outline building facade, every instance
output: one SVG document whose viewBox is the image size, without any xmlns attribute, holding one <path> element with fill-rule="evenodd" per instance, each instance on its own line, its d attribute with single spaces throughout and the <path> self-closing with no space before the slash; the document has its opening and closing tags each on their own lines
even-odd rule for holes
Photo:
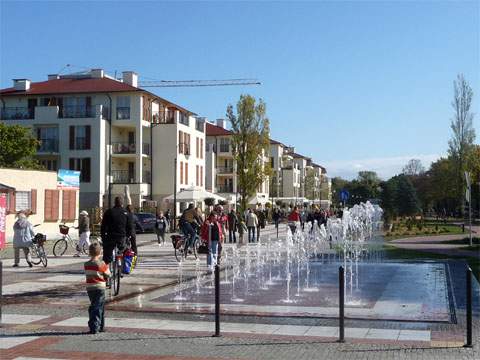
<svg viewBox="0 0 480 360">
<path fill-rule="evenodd" d="M 26 79 L 14 79 L 14 87 L 0 90 L 1 110 L 1 121 L 10 125 L 15 124 L 30 127 L 41 144 L 36 154 L 40 162 L 49 170 L 68 169 L 81 171 L 80 194 L 80 204 L 82 208 L 109 205 L 116 194 L 124 194 L 127 184 L 134 205 L 140 206 L 146 201 L 161 201 L 165 196 L 173 193 L 175 166 L 177 171 L 177 190 L 190 183 L 190 176 L 195 176 L 195 171 L 204 167 L 204 158 L 200 155 L 193 161 L 186 160 L 194 144 L 205 138 L 201 119 L 197 119 L 194 113 L 138 87 L 138 75 L 131 71 L 123 72 L 122 79 L 114 79 L 99 69 L 93 69 L 85 73 L 73 75 L 49 75 L 47 81 L 31 82 Z"/>
</svg>

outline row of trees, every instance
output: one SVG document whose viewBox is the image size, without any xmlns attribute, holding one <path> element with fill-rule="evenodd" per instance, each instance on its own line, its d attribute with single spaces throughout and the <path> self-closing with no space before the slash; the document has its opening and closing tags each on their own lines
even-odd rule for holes
<svg viewBox="0 0 480 360">
<path fill-rule="evenodd" d="M 386 181 L 381 181 L 375 172 L 362 171 L 354 181 L 347 181 L 340 178 L 333 178 L 332 185 L 336 195 L 334 198 L 339 205 L 340 200 L 338 195 L 341 189 L 347 189 L 350 193 L 349 205 L 371 199 L 376 199 L 382 204 L 387 218 L 431 213 L 441 216 L 461 216 L 464 212 L 466 183 L 464 173 L 470 172 L 472 180 L 472 209 L 480 209 L 480 145 L 475 145 L 475 133 L 473 125 L 473 115 L 471 108 L 473 92 L 463 75 L 459 75 L 454 82 L 454 98 L 452 102 L 454 113 L 451 124 L 452 137 L 449 142 L 448 157 L 437 159 L 426 171 L 419 159 L 412 159 L 405 166 L 401 174 L 393 177 Z"/>
</svg>

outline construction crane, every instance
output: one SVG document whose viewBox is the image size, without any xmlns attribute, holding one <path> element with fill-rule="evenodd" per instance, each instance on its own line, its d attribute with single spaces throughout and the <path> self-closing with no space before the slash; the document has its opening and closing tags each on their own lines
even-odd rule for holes
<svg viewBox="0 0 480 360">
<path fill-rule="evenodd" d="M 221 86 L 230 86 L 253 85 L 261 85 L 261 82 L 256 79 L 224 79 L 222 80 L 169 80 L 147 81 L 139 81 L 139 86 L 142 87 L 198 87 Z"/>
</svg>

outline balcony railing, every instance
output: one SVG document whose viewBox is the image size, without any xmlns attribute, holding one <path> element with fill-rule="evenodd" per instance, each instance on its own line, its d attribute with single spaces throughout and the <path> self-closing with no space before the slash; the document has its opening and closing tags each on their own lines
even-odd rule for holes
<svg viewBox="0 0 480 360">
<path fill-rule="evenodd" d="M 230 152 L 230 145 L 228 144 L 220 144 L 219 148 L 219 152 L 224 153 L 226 153 Z"/>
<path fill-rule="evenodd" d="M 142 176 L 142 183 L 150 183 L 151 181 L 151 172 L 149 171 L 143 171 Z"/>
<path fill-rule="evenodd" d="M 57 153 L 58 151 L 58 143 L 59 145 L 58 139 L 39 139 L 40 143 L 41 142 L 39 147 L 37 151 L 39 153 Z"/>
<path fill-rule="evenodd" d="M 217 188 L 217 192 L 220 193 L 233 193 L 233 185 L 218 185 Z"/>
<path fill-rule="evenodd" d="M 5 107 L 7 108 L 3 108 L 1 112 L 1 116 L 2 120 L 14 120 L 33 119 L 34 117 L 34 108 L 22 107 Z"/>
<path fill-rule="evenodd" d="M 117 107 L 116 109 L 117 115 L 117 119 L 120 120 L 130 119 L 130 107 Z"/>
<path fill-rule="evenodd" d="M 59 110 L 59 118 L 90 118 L 95 116 L 95 107 L 89 106 L 62 106 Z"/>
<path fill-rule="evenodd" d="M 169 111 L 166 113 L 166 117 L 165 119 L 166 123 L 173 124 L 175 123 L 175 112 L 173 111 Z"/>
<path fill-rule="evenodd" d="M 142 146 L 142 154 L 149 155 L 151 154 L 151 148 L 149 143 L 143 143 Z"/>
<path fill-rule="evenodd" d="M 233 166 L 229 166 L 225 167 L 217 167 L 217 174 L 232 174 L 233 172 Z"/>
<path fill-rule="evenodd" d="M 123 183 L 130 184 L 135 183 L 135 174 L 130 172 L 129 170 L 112 170 L 112 173 L 113 183 Z"/>
<path fill-rule="evenodd" d="M 112 150 L 113 154 L 135 154 L 136 152 L 136 147 L 135 143 L 119 142 L 114 142 L 116 143 L 112 143 Z"/>
</svg>

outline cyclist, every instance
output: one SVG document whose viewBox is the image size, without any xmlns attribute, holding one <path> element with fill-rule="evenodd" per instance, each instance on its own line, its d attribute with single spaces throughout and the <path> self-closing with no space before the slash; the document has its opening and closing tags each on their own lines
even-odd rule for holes
<svg viewBox="0 0 480 360">
<path fill-rule="evenodd" d="M 187 238 L 187 242 L 185 248 L 186 252 L 194 243 L 194 241 L 197 236 L 197 229 L 202 225 L 202 221 L 194 207 L 194 203 L 191 203 L 186 210 L 182 214 L 181 228 L 183 232 Z"/>
<path fill-rule="evenodd" d="M 89 237 L 90 239 L 89 215 L 87 211 L 84 210 L 80 212 L 79 221 L 78 231 L 79 235 L 79 243 L 77 247 L 77 253 L 73 256 L 78 257 L 79 257 L 81 252 L 81 248 L 82 250 L 85 243 L 87 248 L 88 248 L 90 244 L 90 242 Z"/>
<path fill-rule="evenodd" d="M 127 237 L 131 236 L 132 230 L 130 220 L 129 222 L 127 212 L 123 207 L 123 199 L 120 197 L 116 197 L 114 201 L 114 207 L 107 210 L 104 214 L 101 225 L 101 235 L 103 247 L 103 259 L 106 264 L 113 262 L 113 251 L 116 245 L 121 253 L 125 250 Z"/>
</svg>

